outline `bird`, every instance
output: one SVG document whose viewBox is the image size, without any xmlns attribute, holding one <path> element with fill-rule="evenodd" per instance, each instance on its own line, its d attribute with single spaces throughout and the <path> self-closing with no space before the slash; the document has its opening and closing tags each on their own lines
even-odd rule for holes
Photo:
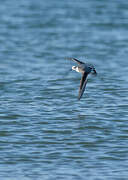
<svg viewBox="0 0 128 180">
<path fill-rule="evenodd" d="M 93 65 L 88 63 L 84 63 L 84 62 L 77 60 L 79 59 L 73 58 L 69 58 L 69 60 L 71 60 L 77 63 L 79 65 L 77 66 L 72 66 L 72 70 L 76 70 L 74 71 L 78 72 L 82 74 L 82 77 L 80 81 L 80 85 L 79 89 L 78 100 L 80 100 L 83 94 L 86 87 L 87 81 L 87 76 L 91 73 L 95 75 L 97 75 L 97 73 Z"/>
</svg>

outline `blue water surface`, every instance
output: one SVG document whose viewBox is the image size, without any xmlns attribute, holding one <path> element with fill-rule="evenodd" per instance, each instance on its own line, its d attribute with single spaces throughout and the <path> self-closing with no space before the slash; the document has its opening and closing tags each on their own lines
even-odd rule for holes
<svg viewBox="0 0 128 180">
<path fill-rule="evenodd" d="M 127 180 L 128 174 L 128 47 L 128 3 L 126 0 L 110 1 L 89 0 L 69 1 L 49 0 L 45 1 L 37 0 L 28 1 L 24 0 L 19 1 L 15 0 L 4 0 L 0 6 L 0 101 L 0 180 L 86 180 L 104 180 L 113 179 Z M 81 75 L 73 71 L 69 71 L 72 65 L 77 65 L 67 59 L 70 57 L 74 57 L 86 62 L 92 63 L 95 67 L 98 73 L 97 77 L 89 75 L 87 87 L 81 101 L 77 100 Z"/>
</svg>

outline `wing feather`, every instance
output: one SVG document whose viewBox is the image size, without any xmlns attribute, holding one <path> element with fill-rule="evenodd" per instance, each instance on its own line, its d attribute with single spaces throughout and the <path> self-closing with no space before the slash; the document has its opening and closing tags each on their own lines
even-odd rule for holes
<svg viewBox="0 0 128 180">
<path fill-rule="evenodd" d="M 70 60 L 74 61 L 80 65 L 81 64 L 86 64 L 84 63 L 83 62 L 78 60 L 75 58 L 67 58 Z"/>
<path fill-rule="evenodd" d="M 80 86 L 79 91 L 78 99 L 79 101 L 82 96 L 84 92 L 87 82 L 87 75 L 89 74 L 85 73 L 84 73 L 82 77 L 80 82 Z"/>
</svg>

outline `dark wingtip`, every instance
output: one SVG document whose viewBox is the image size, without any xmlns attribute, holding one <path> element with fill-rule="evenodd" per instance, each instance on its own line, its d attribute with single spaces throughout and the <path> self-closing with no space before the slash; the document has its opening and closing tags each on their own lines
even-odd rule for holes
<svg viewBox="0 0 128 180">
<path fill-rule="evenodd" d="M 82 96 L 81 93 L 78 97 L 78 100 L 80 100 Z"/>
<path fill-rule="evenodd" d="M 71 57 L 70 57 L 66 59 L 71 60 L 77 62 L 75 63 L 81 64 L 85 64 L 85 63 L 75 58 Z"/>
</svg>

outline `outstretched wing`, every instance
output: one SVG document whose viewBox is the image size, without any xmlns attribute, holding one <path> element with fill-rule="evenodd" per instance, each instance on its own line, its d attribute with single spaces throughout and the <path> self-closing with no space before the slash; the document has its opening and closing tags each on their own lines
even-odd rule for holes
<svg viewBox="0 0 128 180">
<path fill-rule="evenodd" d="M 80 65 L 81 64 L 86 64 L 80 61 L 75 58 L 67 58 L 70 60 L 74 61 Z"/>
<path fill-rule="evenodd" d="M 78 99 L 79 101 L 82 96 L 84 92 L 87 82 L 87 75 L 89 74 L 85 73 L 84 73 L 82 77 L 80 82 L 80 86 L 79 91 Z"/>
</svg>

